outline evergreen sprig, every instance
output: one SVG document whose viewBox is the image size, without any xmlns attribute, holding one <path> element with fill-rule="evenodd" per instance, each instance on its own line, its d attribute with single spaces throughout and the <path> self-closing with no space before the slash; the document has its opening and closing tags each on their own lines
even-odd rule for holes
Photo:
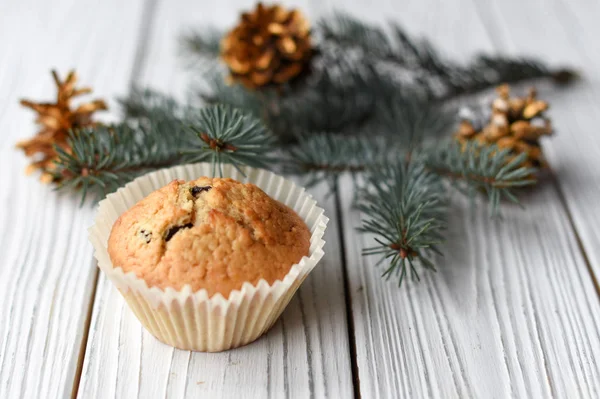
<svg viewBox="0 0 600 399">
<path fill-rule="evenodd" d="M 426 269 L 435 270 L 432 258 L 433 254 L 440 254 L 438 246 L 443 240 L 443 231 L 446 225 L 447 202 L 444 187 L 440 176 L 429 171 L 422 162 L 414 161 L 409 162 L 400 161 L 389 164 L 368 176 L 367 183 L 360 193 L 358 207 L 364 218 L 359 231 L 374 235 L 377 246 L 364 249 L 364 255 L 381 255 L 378 265 L 387 260 L 388 266 L 382 275 L 388 278 L 393 275 L 397 275 L 399 285 L 403 282 L 409 268 L 412 277 L 418 280 L 417 263 Z"/>
<path fill-rule="evenodd" d="M 82 189 L 82 203 L 90 191 L 99 197 L 115 190 L 122 185 L 140 175 L 159 168 L 169 166 L 177 162 L 179 147 L 165 140 L 163 135 L 164 131 L 157 125 L 152 125 L 147 128 L 133 129 L 128 124 L 119 124 L 112 126 L 100 126 L 70 132 L 68 142 L 71 152 L 57 146 L 58 159 L 53 173 L 59 189 L 72 188 Z"/>
<path fill-rule="evenodd" d="M 217 69 L 203 75 L 202 89 L 198 89 L 197 97 L 207 104 L 227 104 L 241 109 L 258 117 L 284 142 L 294 141 L 297 135 L 319 131 L 340 132 L 355 130 L 369 120 L 375 111 L 374 98 L 378 88 L 386 89 L 390 82 L 377 82 L 372 74 L 367 73 L 344 54 L 340 54 L 330 59 L 323 57 L 313 66 L 314 72 L 300 85 L 286 85 L 276 89 L 268 88 L 258 91 L 250 91 L 237 84 L 230 85 L 226 83 L 226 71 Z"/>
<path fill-rule="evenodd" d="M 402 150 L 398 144 L 383 136 L 370 137 L 362 136 L 353 136 L 349 137 L 330 133 L 320 133 L 316 134 L 308 134 L 300 136 L 297 143 L 287 148 L 287 161 L 284 166 L 284 173 L 302 175 L 307 178 L 306 185 L 310 187 L 323 180 L 328 182 L 330 189 L 333 189 L 338 176 L 345 173 L 354 175 L 372 170 L 385 163 L 387 158 L 392 159 L 398 156 Z"/>
<path fill-rule="evenodd" d="M 134 97 L 128 99 L 123 102 L 126 112 L 131 116 L 125 122 L 110 126 L 101 125 L 71 132 L 68 141 L 70 151 L 57 147 L 58 157 L 53 175 L 59 189 L 73 188 L 82 189 L 82 202 L 90 191 L 101 197 L 140 175 L 161 168 L 189 162 L 208 161 L 213 162 L 213 174 L 220 172 L 224 163 L 232 163 L 238 170 L 241 165 L 269 168 L 272 163 L 267 151 L 274 148 L 274 138 L 258 119 L 244 114 L 233 108 L 221 105 L 198 109 L 180 107 L 175 101 L 148 91 L 134 93 Z"/>
<path fill-rule="evenodd" d="M 494 145 L 483 145 L 473 141 L 462 144 L 456 141 L 452 140 L 438 146 L 427 153 L 425 162 L 428 169 L 432 172 L 447 179 L 460 191 L 471 197 L 481 190 L 488 195 L 491 214 L 497 214 L 499 209 L 500 201 L 505 198 L 518 204 L 518 199 L 514 190 L 521 187 L 535 184 L 537 169 L 522 165 L 528 156 L 524 153 L 518 156 L 513 156 L 508 149 L 500 149 Z"/>
<path fill-rule="evenodd" d="M 215 69 L 218 68 L 221 38 L 223 33 L 217 29 L 213 28 L 208 28 L 200 32 L 192 31 L 188 32 L 180 37 L 180 52 L 189 67 L 194 67 L 199 68 L 205 73 L 209 73 Z"/>
<path fill-rule="evenodd" d="M 394 92 L 392 88 L 382 89 L 382 93 L 386 90 L 392 92 L 385 96 L 386 101 L 378 107 L 375 129 L 401 143 L 409 154 L 419 149 L 424 142 L 441 139 L 449 136 L 456 127 L 457 117 L 456 108 L 447 106 L 431 101 L 421 93 L 413 90 L 405 90 L 401 92 Z"/>
<path fill-rule="evenodd" d="M 186 108 L 181 105 L 177 100 L 170 96 L 149 88 L 134 87 L 127 97 L 119 99 L 119 103 L 121 107 L 124 119 L 147 120 L 183 120 L 186 116 Z"/>
<path fill-rule="evenodd" d="M 252 116 L 243 114 L 237 109 L 224 105 L 215 105 L 200 110 L 197 116 L 190 126 L 191 136 L 182 152 L 187 162 L 195 162 L 210 161 L 213 166 L 213 176 L 217 170 L 222 177 L 222 163 L 230 163 L 243 174 L 240 166 L 244 165 L 269 169 L 274 160 L 269 154 L 274 149 L 275 139 L 259 120 Z"/>
<path fill-rule="evenodd" d="M 514 58 L 482 54 L 477 56 L 466 66 L 446 58 L 427 40 L 412 38 L 398 23 L 390 23 L 391 36 L 380 27 L 365 23 L 347 14 L 338 13 L 320 21 L 318 27 L 324 41 L 348 49 L 359 49 L 374 63 L 388 63 L 396 66 L 399 72 L 412 75 L 416 86 L 432 94 L 434 98 L 444 100 L 458 96 L 475 92 L 504 83 L 514 83 L 537 78 L 549 78 L 560 84 L 568 83 L 578 76 L 573 70 L 566 68 L 553 68 L 538 60 L 524 57 Z"/>
<path fill-rule="evenodd" d="M 208 28 L 210 29 L 205 29 L 201 32 L 191 31 L 181 36 L 182 52 L 184 56 L 189 54 L 211 58 L 218 57 L 220 52 L 220 41 L 224 33 L 214 28 Z"/>
</svg>

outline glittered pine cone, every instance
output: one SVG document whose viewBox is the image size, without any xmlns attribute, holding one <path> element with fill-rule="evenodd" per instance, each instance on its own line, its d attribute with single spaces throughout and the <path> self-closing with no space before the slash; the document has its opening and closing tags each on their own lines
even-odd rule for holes
<svg viewBox="0 0 600 399">
<path fill-rule="evenodd" d="M 476 130 L 471 122 L 467 120 L 462 121 L 454 136 L 461 142 L 465 142 L 473 140 L 485 145 L 495 144 L 501 149 L 508 149 L 513 154 L 507 158 L 507 162 L 525 152 L 527 157 L 522 166 L 535 167 L 545 166 L 546 162 L 541 151 L 540 137 L 552 134 L 552 126 L 550 120 L 543 115 L 548 108 L 548 103 L 536 98 L 536 91 L 531 88 L 526 98 L 510 97 L 510 90 L 508 85 L 502 85 L 496 89 L 499 95 L 492 103 L 492 114 L 488 123 L 480 131 Z"/>
<path fill-rule="evenodd" d="M 305 71 L 313 54 L 310 35 L 309 23 L 298 10 L 287 10 L 278 5 L 268 6 L 258 3 L 256 9 L 251 12 L 242 14 L 239 24 L 232 30 L 226 34 L 221 43 L 221 55 L 228 67 L 233 81 L 239 82 L 248 88 L 255 89 L 270 85 L 278 85 L 288 82 Z"/>
</svg>

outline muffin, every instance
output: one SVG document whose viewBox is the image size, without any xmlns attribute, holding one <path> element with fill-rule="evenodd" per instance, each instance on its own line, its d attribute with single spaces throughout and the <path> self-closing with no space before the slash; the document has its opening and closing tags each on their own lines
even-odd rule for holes
<svg viewBox="0 0 600 399">
<path fill-rule="evenodd" d="M 244 184 L 229 178 L 202 178 L 192 181 L 175 180 L 166 186 L 152 193 L 119 217 L 112 229 L 108 242 L 108 252 L 114 266 L 122 268 L 125 273 L 132 272 L 152 287 L 181 289 L 188 284 L 194 292 L 205 288 L 209 296 L 220 293 L 227 298 L 232 290 L 239 290 L 245 281 L 255 286 L 262 278 L 270 284 L 283 278 L 294 264 L 308 254 L 310 243 L 310 231 L 304 222 L 293 210 L 273 199 L 253 184 Z"/>
<path fill-rule="evenodd" d="M 120 292 L 145 329 L 162 342 L 181 349 L 213 352 L 226 350 L 250 343 L 269 330 L 283 311 L 300 285 L 322 257 L 324 243 L 322 239 L 328 220 L 323 211 L 303 188 L 268 171 L 247 167 L 240 170 L 225 164 L 222 173 L 226 178 L 197 178 L 212 174 L 212 165 L 205 163 L 163 169 L 138 178 L 100 202 L 94 225 L 89 230 L 99 267 Z"/>
</svg>

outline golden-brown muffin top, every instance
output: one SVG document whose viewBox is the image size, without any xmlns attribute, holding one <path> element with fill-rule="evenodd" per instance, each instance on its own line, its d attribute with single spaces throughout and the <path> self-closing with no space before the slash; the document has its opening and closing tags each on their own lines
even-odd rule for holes
<svg viewBox="0 0 600 399">
<path fill-rule="evenodd" d="M 310 243 L 310 232 L 303 220 L 290 208 L 273 199 L 253 184 L 244 184 L 232 179 L 202 177 L 194 181 L 176 180 L 149 195 L 119 217 L 112 229 L 108 242 L 108 251 L 114 267 L 122 267 L 125 273 L 133 272 L 151 287 L 181 289 L 188 283 L 194 292 L 205 287 L 210 296 L 220 292 L 226 299 L 232 290 L 239 289 L 245 281 L 255 285 L 263 278 L 270 284 L 285 277 L 293 264 L 298 263 L 302 257 L 308 255 Z"/>
</svg>

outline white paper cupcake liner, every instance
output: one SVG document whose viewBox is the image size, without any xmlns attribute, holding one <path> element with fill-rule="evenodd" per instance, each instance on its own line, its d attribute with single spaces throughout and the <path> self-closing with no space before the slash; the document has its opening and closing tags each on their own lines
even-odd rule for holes
<svg viewBox="0 0 600 399">
<path fill-rule="evenodd" d="M 140 200 L 175 179 L 191 180 L 212 175 L 212 166 L 206 162 L 161 170 L 139 177 L 100 202 L 94 225 L 89 228 L 89 238 L 95 250 L 94 255 L 100 268 L 120 291 L 143 326 L 160 341 L 181 349 L 212 352 L 222 351 L 247 344 L 257 339 L 271 327 L 283 311 L 302 282 L 323 256 L 323 236 L 328 220 L 323 211 L 306 191 L 292 182 L 265 170 L 253 168 L 243 168 L 245 176 L 230 165 L 223 166 L 223 176 L 255 184 L 273 198 L 294 209 L 305 222 L 311 231 L 309 255 L 293 266 L 283 280 L 279 280 L 270 285 L 263 279 L 256 286 L 245 282 L 241 289 L 232 291 L 227 299 L 218 293 L 209 298 L 205 289 L 193 293 L 189 285 L 180 290 L 150 287 L 132 272 L 124 273 L 122 267 L 113 267 L 107 251 L 107 242 L 113 225 L 119 216 Z"/>
</svg>

